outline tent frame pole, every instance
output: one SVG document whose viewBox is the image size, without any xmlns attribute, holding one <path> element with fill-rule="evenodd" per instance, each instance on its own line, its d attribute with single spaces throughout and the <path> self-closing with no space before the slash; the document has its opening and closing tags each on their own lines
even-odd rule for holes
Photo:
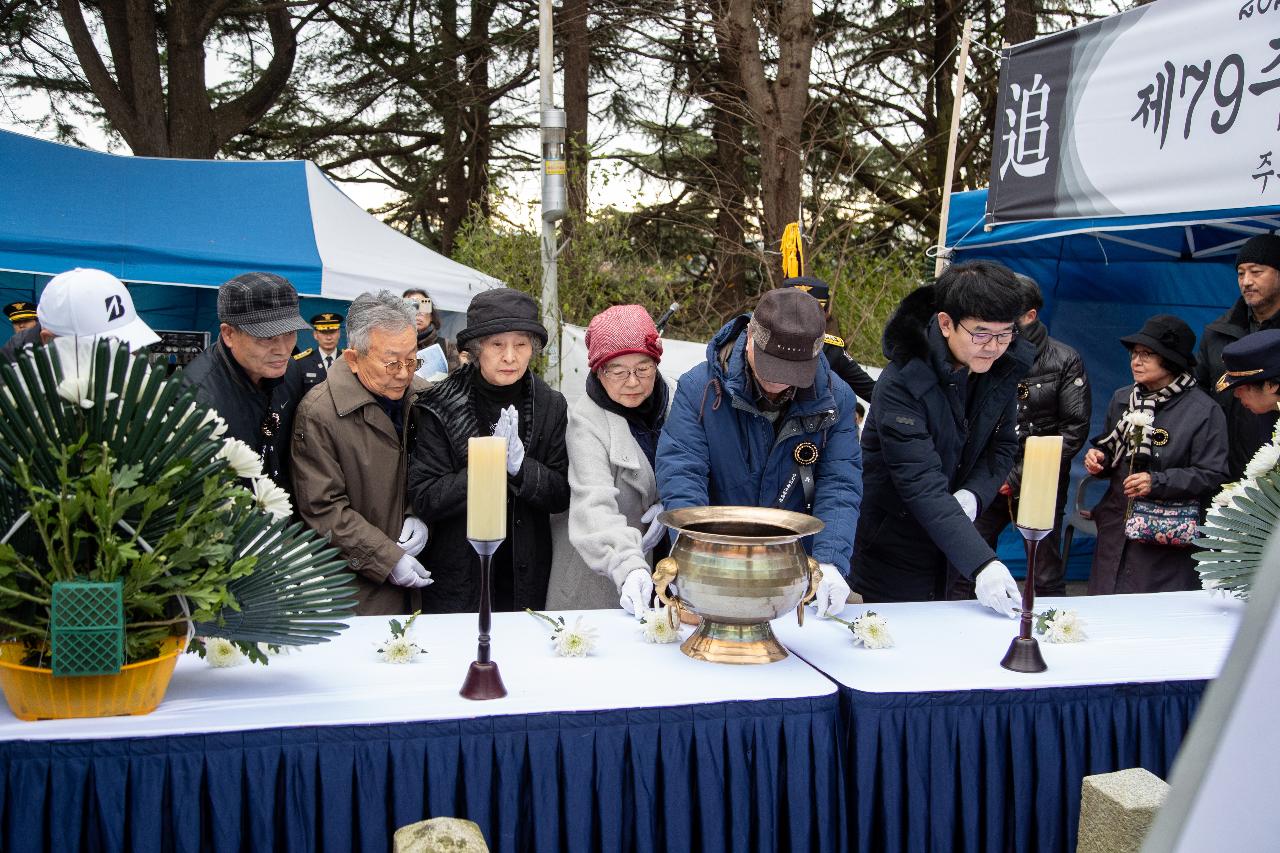
<svg viewBox="0 0 1280 853">
<path fill-rule="evenodd" d="M 954 87 L 954 94 L 944 177 L 934 275 L 940 276 L 948 264 L 946 245 L 946 235 L 948 222 L 960 118 L 964 93 L 973 19 L 968 17 L 965 22 L 960 46 L 957 70 Z"/>
</svg>

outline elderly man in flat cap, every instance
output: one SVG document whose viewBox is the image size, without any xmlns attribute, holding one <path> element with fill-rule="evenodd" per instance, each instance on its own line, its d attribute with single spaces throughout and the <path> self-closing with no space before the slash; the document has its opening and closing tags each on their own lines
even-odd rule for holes
<svg viewBox="0 0 1280 853">
<path fill-rule="evenodd" d="M 279 488 L 291 490 L 289 447 L 294 412 L 302 396 L 301 374 L 292 357 L 298 331 L 309 328 L 299 313 L 299 297 L 289 280 L 271 273 L 253 272 L 237 276 L 220 286 L 217 301 L 220 324 L 219 340 L 186 367 L 183 376 L 196 389 L 198 399 L 218 412 L 228 425 L 227 436 L 241 440 L 259 452 L 263 460 L 263 471 Z"/>
</svg>

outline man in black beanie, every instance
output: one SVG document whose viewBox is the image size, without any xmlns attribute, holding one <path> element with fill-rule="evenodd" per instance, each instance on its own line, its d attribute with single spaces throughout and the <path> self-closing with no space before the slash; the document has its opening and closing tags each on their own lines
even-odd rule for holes
<svg viewBox="0 0 1280 853">
<path fill-rule="evenodd" d="M 1276 412 L 1255 416 L 1235 398 L 1231 388 L 1214 393 L 1215 382 L 1226 370 L 1222 354 L 1224 347 L 1250 333 L 1265 329 L 1280 328 L 1280 235 L 1262 234 L 1250 238 L 1240 249 L 1236 261 L 1240 297 L 1226 313 L 1206 326 L 1200 337 L 1200 348 L 1195 371 L 1196 380 L 1202 389 L 1213 395 L 1225 412 L 1228 426 L 1228 463 L 1231 479 L 1238 479 L 1255 452 L 1270 439 L 1277 420 Z"/>
</svg>

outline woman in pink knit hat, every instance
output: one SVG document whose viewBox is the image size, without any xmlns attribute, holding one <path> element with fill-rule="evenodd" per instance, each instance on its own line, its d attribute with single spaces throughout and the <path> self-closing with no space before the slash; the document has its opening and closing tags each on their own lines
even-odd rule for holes
<svg viewBox="0 0 1280 853">
<path fill-rule="evenodd" d="M 661 510 L 654 470 L 657 441 L 669 407 L 670 389 L 658 370 L 663 347 L 652 318 L 642 305 L 621 305 L 606 309 L 591 320 L 586 335 L 589 369 L 585 394 L 571 408 L 566 436 L 571 499 L 567 532 L 573 549 L 557 549 L 546 601 L 548 609 L 603 609 L 620 605 L 630 613 L 641 613 L 649 607 L 653 589 L 651 575 L 653 561 L 666 553 L 667 541 L 664 528 L 655 520 Z M 654 557 L 655 545 L 662 553 Z"/>
</svg>

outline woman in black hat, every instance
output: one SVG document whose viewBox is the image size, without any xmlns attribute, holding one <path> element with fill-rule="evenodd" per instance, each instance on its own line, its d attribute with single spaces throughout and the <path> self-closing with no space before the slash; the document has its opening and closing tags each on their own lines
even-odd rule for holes
<svg viewBox="0 0 1280 853">
<path fill-rule="evenodd" d="M 423 590 L 423 611 L 438 613 L 474 611 L 479 607 L 479 561 L 466 536 L 468 438 L 501 434 L 508 437 L 508 536 L 493 558 L 493 610 L 543 609 L 552 560 L 551 515 L 567 510 L 569 504 L 568 461 L 565 440 L 567 409 L 565 398 L 528 369 L 548 339 L 533 298 L 521 292 L 501 287 L 475 296 L 467 310 L 467 326 L 456 337 L 469 356 L 468 362 L 419 397 L 414 405 L 415 445 L 408 472 L 409 500 L 416 515 L 430 525 L 430 539 L 421 559 L 435 583 Z"/>
<path fill-rule="evenodd" d="M 1222 409 L 1197 385 L 1193 377 L 1195 335 L 1183 320 L 1173 315 L 1157 315 L 1148 319 L 1140 331 L 1120 339 L 1129 351 L 1134 384 L 1117 389 L 1108 408 L 1105 433 L 1092 439 L 1094 447 L 1085 454 L 1084 465 L 1090 475 L 1110 478 L 1109 489 L 1093 511 L 1099 534 L 1088 588 L 1089 594 L 1136 593 L 1200 589 L 1191 547 L 1165 544 L 1179 517 L 1202 516 L 1203 508 L 1228 477 L 1226 423 Z"/>
</svg>

